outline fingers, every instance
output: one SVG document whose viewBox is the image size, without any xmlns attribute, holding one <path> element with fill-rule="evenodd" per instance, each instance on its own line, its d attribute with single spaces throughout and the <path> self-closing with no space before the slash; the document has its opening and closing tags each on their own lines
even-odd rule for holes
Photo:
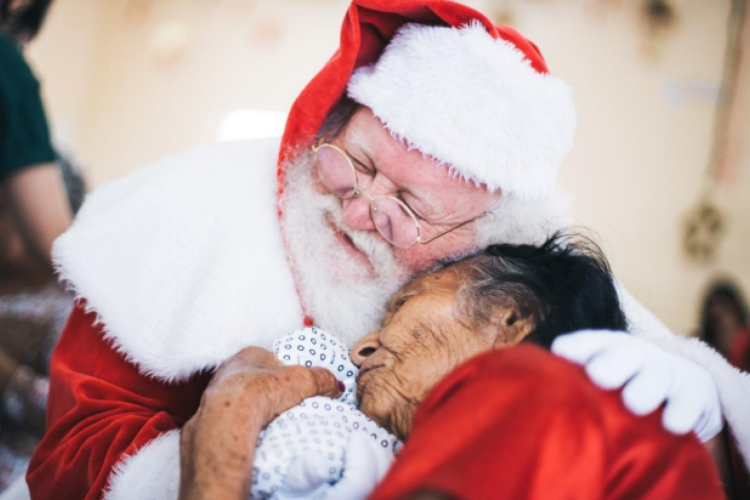
<svg viewBox="0 0 750 500">
<path fill-rule="evenodd" d="M 277 359 L 275 355 L 266 349 L 254 346 L 250 346 L 242 350 L 228 361 L 233 363 L 233 359 L 240 363 L 251 365 L 255 367 L 263 369 L 277 367 L 282 365 L 281 361 Z"/>
<path fill-rule="evenodd" d="M 703 406 L 700 400 L 689 397 L 684 397 L 686 393 L 681 393 L 676 396 L 671 398 L 663 413 L 662 420 L 664 427 L 668 430 L 676 434 L 685 434 L 691 431 L 697 424 L 701 417 L 703 410 Z"/>
<path fill-rule="evenodd" d="M 600 387 L 608 390 L 620 388 L 629 380 L 637 374 L 643 365 L 643 358 L 637 351 L 626 353 L 619 349 L 604 350 L 593 358 L 586 366 L 586 371 L 590 378 Z"/>
<path fill-rule="evenodd" d="M 709 439 L 721 430 L 721 411 L 711 412 L 711 408 L 720 408 L 717 393 L 709 376 L 698 367 L 688 360 L 676 358 L 672 363 L 674 370 L 680 375 L 674 377 L 667 404 L 662 417 L 664 427 L 675 434 L 684 434 L 692 430 L 696 432 L 702 440 Z M 719 422 L 718 426 L 706 425 L 711 421 L 714 416 Z M 709 427 L 715 427 L 714 431 Z"/>
<path fill-rule="evenodd" d="M 317 396 L 315 395 L 326 396 L 332 398 L 338 398 L 343 394 L 344 384 L 338 380 L 332 372 L 327 369 L 320 367 L 314 367 L 312 368 L 306 368 L 312 374 L 314 385 L 314 393 L 306 397 Z"/>
<path fill-rule="evenodd" d="M 561 336 L 555 339 L 551 347 L 552 352 L 573 362 L 579 364 L 585 364 L 604 349 L 628 334 L 619 332 L 601 331 L 589 330 Z"/>
<path fill-rule="evenodd" d="M 628 334 L 618 332 L 602 331 L 585 331 L 559 337 L 552 343 L 552 351 L 556 354 L 578 364 L 586 365 L 587 374 L 597 385 L 605 389 L 613 389 L 620 388 L 638 372 L 644 360 L 637 351 L 623 357 L 623 351 L 627 346 L 626 342 Z"/>
<path fill-rule="evenodd" d="M 667 399 L 674 375 L 670 369 L 665 365 L 652 365 L 647 366 L 629 382 L 623 391 L 623 400 L 627 408 L 636 415 L 641 416 L 646 415 L 656 410 Z"/>
<path fill-rule="evenodd" d="M 693 430 L 702 441 L 707 441 L 720 432 L 723 426 L 722 410 L 715 384 L 711 376 L 705 369 L 682 356 L 673 353 L 643 339 L 620 332 L 596 331 L 585 331 L 559 337 L 552 345 L 552 351 L 556 354 L 578 364 L 585 365 L 587 374 L 596 385 L 607 390 L 625 387 L 622 392 L 623 402 L 630 411 L 637 415 L 646 415 L 665 405 L 662 419 L 664 427 L 675 434 L 684 434 Z"/>
<path fill-rule="evenodd" d="M 262 348 L 251 346 L 242 350 L 224 362 L 212 377 L 211 384 L 215 384 L 222 380 L 239 374 L 271 369 L 282 365 L 282 363 L 270 352 Z"/>
<path fill-rule="evenodd" d="M 723 414 L 719 411 L 706 411 L 704 410 L 698 423 L 693 429 L 702 443 L 706 443 L 712 439 L 724 429 L 724 423 Z M 720 403 L 717 395 L 717 400 L 715 404 L 720 408 Z"/>
</svg>

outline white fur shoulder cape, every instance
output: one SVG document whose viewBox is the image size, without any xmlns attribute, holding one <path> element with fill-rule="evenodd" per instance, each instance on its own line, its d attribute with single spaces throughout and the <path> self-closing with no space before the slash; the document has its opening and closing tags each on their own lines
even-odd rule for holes
<svg viewBox="0 0 750 500">
<path fill-rule="evenodd" d="M 166 381 L 184 380 L 199 370 L 213 368 L 250 344 L 271 349 L 273 340 L 302 326 L 303 314 L 281 238 L 277 212 L 276 167 L 279 139 L 214 144 L 164 159 L 122 179 L 100 187 L 88 197 L 72 228 L 56 241 L 52 255 L 61 276 L 98 316 L 109 339 L 144 373 Z"/>
</svg>

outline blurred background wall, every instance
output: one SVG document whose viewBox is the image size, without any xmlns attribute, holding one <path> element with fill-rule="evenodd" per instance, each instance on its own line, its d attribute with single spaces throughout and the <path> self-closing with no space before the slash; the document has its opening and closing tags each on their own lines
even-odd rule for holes
<svg viewBox="0 0 750 500">
<path fill-rule="evenodd" d="M 717 272 L 729 274 L 750 290 L 750 102 L 745 91 L 738 92 L 731 108 L 730 153 L 714 190 L 706 191 L 716 110 L 723 76 L 731 0 L 465 0 L 500 22 L 511 23 L 540 46 L 552 71 L 573 87 L 580 117 L 575 146 L 564 167 L 560 185 L 571 195 L 576 222 L 592 228 L 599 236 L 617 274 L 627 288 L 679 333 L 694 332 L 702 289 Z M 44 95 L 58 144 L 82 163 L 91 187 L 116 178 L 164 155 L 218 139 L 252 134 L 252 124 L 233 111 L 245 109 L 279 112 L 263 118 L 280 130 L 279 116 L 287 111 L 296 95 L 337 48 L 339 27 L 349 2 L 341 0 L 57 0 L 42 34 L 27 53 L 43 84 Z M 723 235 L 712 260 L 690 259 L 684 245 L 685 222 L 707 191 L 723 218 Z M 750 42 L 746 37 L 740 44 L 744 51 L 738 81 L 750 88 Z"/>
</svg>

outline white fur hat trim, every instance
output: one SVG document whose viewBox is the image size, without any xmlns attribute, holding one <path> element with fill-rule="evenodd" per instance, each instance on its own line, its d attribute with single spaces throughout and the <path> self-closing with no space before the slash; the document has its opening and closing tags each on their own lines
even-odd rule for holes
<svg viewBox="0 0 750 500">
<path fill-rule="evenodd" d="M 395 137 L 406 141 L 409 146 L 448 165 L 460 177 L 526 200 L 538 199 L 552 192 L 561 163 L 571 146 L 576 119 L 570 88 L 560 79 L 534 70 L 522 52 L 511 43 L 500 39 L 493 39 L 481 25 L 474 23 L 459 28 L 406 24 L 398 32 L 375 64 L 357 69 L 348 83 L 348 94 L 352 99 L 370 108 Z"/>
</svg>

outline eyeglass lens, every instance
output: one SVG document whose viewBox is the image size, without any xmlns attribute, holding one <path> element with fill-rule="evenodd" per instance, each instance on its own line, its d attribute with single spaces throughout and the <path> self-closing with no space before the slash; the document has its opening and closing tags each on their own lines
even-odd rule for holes
<svg viewBox="0 0 750 500">
<path fill-rule="evenodd" d="M 351 166 L 346 158 L 337 150 L 324 144 L 320 146 L 317 152 L 317 164 L 318 175 L 325 188 L 332 194 L 339 198 L 349 198 L 353 196 L 356 190 L 356 178 Z"/>
<path fill-rule="evenodd" d="M 393 198 L 386 196 L 381 196 L 374 199 L 371 203 L 370 207 L 371 217 L 379 233 L 388 241 L 395 246 L 402 248 L 407 248 L 415 244 L 418 238 L 418 231 L 416 222 L 412 216 L 408 213 L 404 207 Z"/>
<path fill-rule="evenodd" d="M 418 229 L 416 221 L 406 208 L 395 199 L 388 196 L 379 196 L 370 202 L 370 215 L 377 230 L 389 243 L 401 248 L 407 248 L 415 244 L 418 238 Z M 317 149 L 317 169 L 320 180 L 329 192 L 339 198 L 350 198 L 355 195 L 357 178 L 352 166 L 344 154 L 333 147 L 323 144 Z"/>
</svg>

